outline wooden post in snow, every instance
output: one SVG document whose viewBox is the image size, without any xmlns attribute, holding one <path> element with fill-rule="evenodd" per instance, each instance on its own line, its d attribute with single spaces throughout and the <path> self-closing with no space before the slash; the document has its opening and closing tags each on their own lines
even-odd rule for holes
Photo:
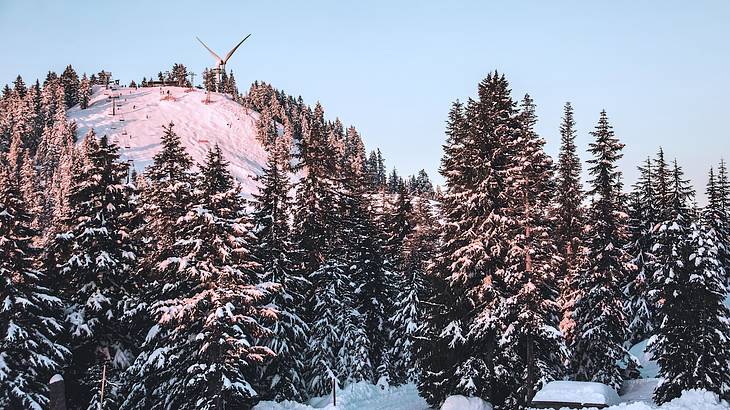
<svg viewBox="0 0 730 410">
<path fill-rule="evenodd" d="M 333 376 L 332 381 L 332 388 L 333 402 L 333 406 L 335 406 L 337 405 L 336 398 L 336 389 L 337 383 L 335 378 Z"/>
</svg>

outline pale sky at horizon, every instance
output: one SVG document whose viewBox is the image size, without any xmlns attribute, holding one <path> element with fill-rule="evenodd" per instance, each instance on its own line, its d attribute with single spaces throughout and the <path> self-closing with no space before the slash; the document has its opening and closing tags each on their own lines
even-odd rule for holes
<svg viewBox="0 0 730 410">
<path fill-rule="evenodd" d="M 18 73 L 29 83 L 53 70 L 60 73 L 69 62 L 80 72 L 97 72 L 104 67 L 125 83 L 168 69 L 179 61 L 198 74 L 213 61 L 195 39 L 196 34 L 220 54 L 224 54 L 247 33 L 253 33 L 228 63 L 242 91 L 254 80 L 263 80 L 312 104 L 321 101 L 330 120 L 336 116 L 359 129 L 369 150 L 380 146 L 390 168 L 396 164 L 401 174 L 412 174 L 424 167 L 436 182 L 446 117 L 452 100 L 474 96 L 478 81 L 495 69 L 506 74 L 517 100 L 528 91 L 538 105 L 538 132 L 548 141 L 547 151 L 555 157 L 559 146 L 558 128 L 565 100 L 573 102 L 579 135 L 577 142 L 583 158 L 600 110 L 605 108 L 620 140 L 627 145 L 621 164 L 627 186 L 636 180 L 635 166 L 662 146 L 668 158 L 677 158 L 696 187 L 702 204 L 707 170 L 730 152 L 726 123 L 730 110 L 723 98 L 730 89 L 730 55 L 726 47 L 730 36 L 730 1 L 639 1 L 595 2 L 574 1 L 456 2 L 431 1 L 387 2 L 291 1 L 250 2 L 136 1 L 104 2 L 16 1 L 0 0 L 0 85 L 12 82 Z"/>
</svg>

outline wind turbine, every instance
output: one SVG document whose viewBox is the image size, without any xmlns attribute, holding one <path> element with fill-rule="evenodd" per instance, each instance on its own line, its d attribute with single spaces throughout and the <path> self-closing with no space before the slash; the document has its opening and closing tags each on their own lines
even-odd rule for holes
<svg viewBox="0 0 730 410">
<path fill-rule="evenodd" d="M 217 61 L 217 65 L 215 69 L 217 73 L 217 80 L 218 84 L 220 84 L 222 73 L 225 72 L 225 66 L 227 62 L 237 49 L 251 34 L 249 34 L 231 50 L 227 54 L 224 59 L 223 59 L 210 49 L 200 38 L 196 37 L 196 38 L 213 56 Z"/>
</svg>

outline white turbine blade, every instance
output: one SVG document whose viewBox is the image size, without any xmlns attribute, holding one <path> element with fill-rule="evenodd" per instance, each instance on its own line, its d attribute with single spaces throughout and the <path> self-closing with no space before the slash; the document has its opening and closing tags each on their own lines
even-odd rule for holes
<svg viewBox="0 0 730 410">
<path fill-rule="evenodd" d="M 201 40 L 197 37 L 195 38 L 213 55 L 218 61 L 220 64 L 223 60 L 214 52 Z"/>
<path fill-rule="evenodd" d="M 246 39 L 250 37 L 251 34 L 249 34 L 240 42 L 227 54 L 225 59 L 223 61 L 224 65 L 227 61 L 233 54 L 237 49 Z"/>
</svg>

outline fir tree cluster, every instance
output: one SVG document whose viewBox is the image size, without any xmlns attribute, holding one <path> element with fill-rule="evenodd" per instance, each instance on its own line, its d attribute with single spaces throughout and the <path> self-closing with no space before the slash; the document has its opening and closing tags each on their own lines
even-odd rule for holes
<svg viewBox="0 0 730 410">
<path fill-rule="evenodd" d="M 535 132 L 535 105 L 528 95 L 518 103 L 512 97 L 505 76 L 495 72 L 479 83 L 477 98 L 454 103 L 449 115 L 441 169 L 446 185 L 438 206 L 443 223 L 425 277 L 427 290 L 421 302 L 422 317 L 413 348 L 418 368 L 418 391 L 435 407 L 454 394 L 481 397 L 504 409 L 526 408 L 535 392 L 549 380 L 563 379 L 602 382 L 619 390 L 624 379 L 638 377 L 638 361 L 628 353 L 631 345 L 648 339 L 648 350 L 659 363 L 661 382 L 653 397 L 659 404 L 670 400 L 691 388 L 707 389 L 727 398 L 730 393 L 730 362 L 725 344 L 730 334 L 728 309 L 724 303 L 728 285 L 727 171 L 724 162 L 710 171 L 707 189 L 708 205 L 700 210 L 694 203 L 694 193 L 676 160 L 668 164 L 662 150 L 640 167 L 641 177 L 628 194 L 623 191 L 622 175 L 617 164 L 624 146 L 616 137 L 605 111 L 600 113 L 588 151 L 588 187 L 584 190 L 580 177 L 582 165 L 577 153 L 573 107 L 567 102 L 560 130 L 561 148 L 556 165 L 544 151 L 544 142 Z"/>
</svg>

